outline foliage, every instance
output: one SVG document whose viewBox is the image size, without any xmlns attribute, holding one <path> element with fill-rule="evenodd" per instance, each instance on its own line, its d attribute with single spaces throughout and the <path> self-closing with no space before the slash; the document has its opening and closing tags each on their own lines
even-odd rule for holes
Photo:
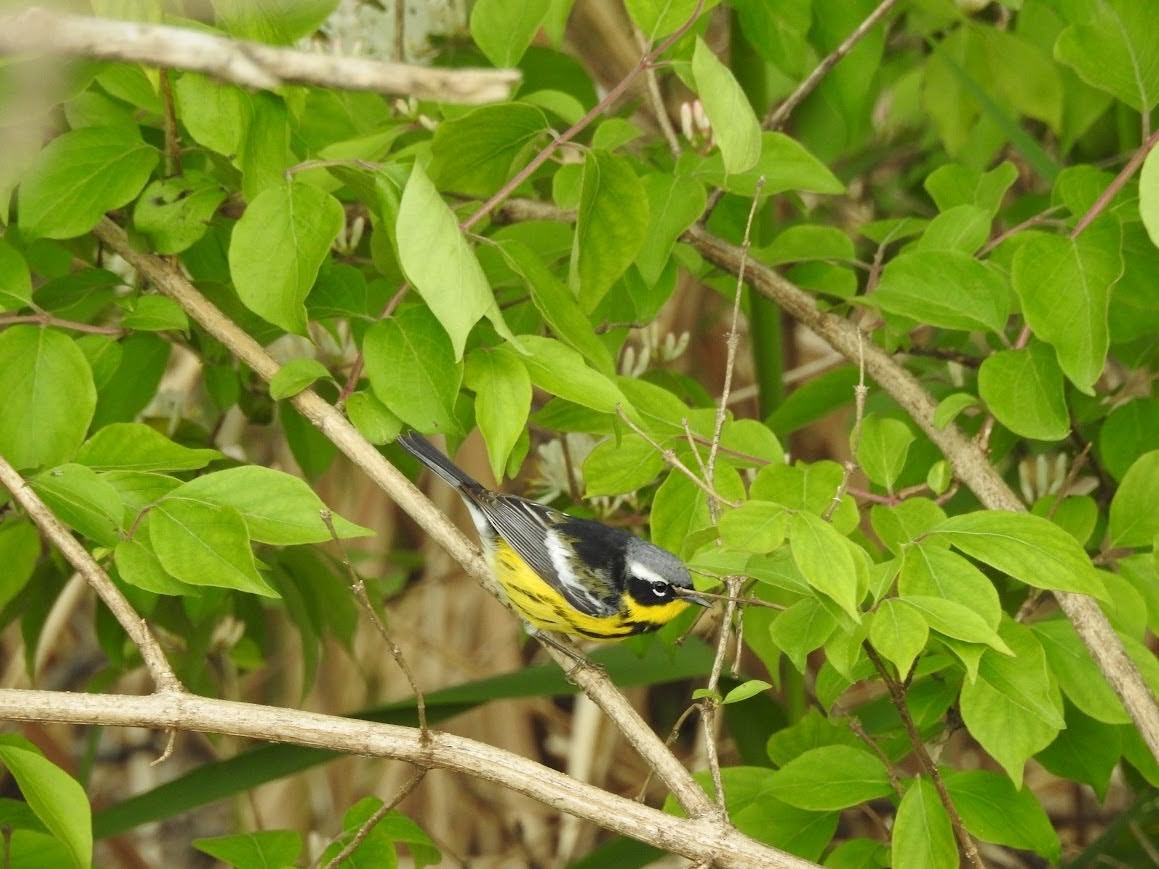
<svg viewBox="0 0 1159 869">
<path fill-rule="evenodd" d="M 1030 760 L 1105 797 L 1116 765 L 1136 799 L 1159 784 L 1159 768 L 1065 616 L 1038 595 L 1056 590 L 1095 597 L 1154 692 L 1159 686 L 1152 649 L 1159 617 L 1159 404 L 1152 394 L 1159 320 L 1159 148 L 1117 194 L 1109 188 L 1122 156 L 1144 153 L 1159 94 L 1159 5 L 1134 1 L 901 2 L 797 105 L 785 134 L 759 123 L 877 5 L 869 0 L 734 1 L 687 20 L 701 4 L 628 0 L 625 11 L 652 46 L 675 34 L 657 75 L 699 97 L 691 125 L 667 144 L 638 102 L 615 103 L 524 178 L 516 176 L 596 103 L 594 85 L 560 46 L 570 2 L 477 2 L 465 37 L 443 46 L 439 63 L 520 66 L 524 82 L 509 101 L 473 108 L 296 85 L 256 93 L 191 72 L 165 73 L 130 63 L 81 63 L 45 118 L 52 135 L 0 175 L 0 453 L 95 556 L 144 617 L 175 640 L 169 658 L 185 683 L 204 693 L 229 694 L 206 654 L 226 621 L 242 626 L 228 657 L 246 671 L 267 663 L 265 619 L 279 613 L 300 633 L 308 689 L 326 637 L 351 646 L 356 612 L 344 566 L 324 545 L 373 533 L 337 515 L 327 527 L 322 501 L 300 476 L 244 460 L 218 438 L 227 414 L 286 442 L 306 480 L 326 475 L 338 453 L 291 404 L 307 388 L 339 402 L 362 437 L 383 446 L 404 428 L 444 435 L 452 452 L 478 428 L 495 479 L 552 475 L 540 443 L 559 440 L 567 462 L 555 505 L 617 521 L 648 515 L 650 538 L 686 559 L 707 591 L 743 588 L 746 655 L 733 687 L 685 693 L 727 713 L 739 751 L 721 770 L 731 821 L 758 840 L 827 865 L 955 866 L 961 836 L 1060 860 L 1061 839 L 1025 775 Z M 736 403 L 718 427 L 719 366 L 733 301 L 754 325 L 768 302 L 713 264 L 686 231 L 705 216 L 707 232 L 740 245 L 755 195 L 750 268 L 774 268 L 903 364 L 938 404 L 931 422 L 874 386 L 856 403 L 857 364 L 814 375 L 776 406 Z M 65 864 L 90 865 L 92 818 L 80 785 L 21 737 L 5 736 L 0 757 L 31 811 L 0 801 L 6 865 L 21 866 L 54 848 Z M 233 323 L 263 344 L 278 341 L 285 364 L 267 385 L 185 311 L 97 241 L 106 213 L 128 230 L 137 249 L 173 258 Z M 5 492 L 0 498 L 0 623 L 37 638 L 68 571 Z M 983 509 L 930 439 L 930 427 L 957 426 L 986 445 L 990 462 L 1024 495 L 1028 514 Z M 218 5 L 211 27 L 235 36 L 283 44 L 315 31 L 334 3 Z M 316 750 L 279 748 L 228 785 L 189 781 L 183 796 L 132 816 L 141 824 L 325 760 Z M 293 865 L 307 859 L 300 831 L 276 830 L 196 840 L 195 847 L 233 866 Z M 395 865 L 400 842 L 418 866 L 439 860 L 437 848 L 414 822 L 392 811 L 347 865 Z M 118 626 L 98 612 L 106 686 L 142 663 Z M 842 409 L 854 434 L 829 460 L 809 461 L 811 425 Z M 200 363 L 198 390 L 166 409 L 158 388 L 179 353 Z M 689 352 L 665 332 L 694 284 L 710 288 Z M 708 671 L 709 654 L 698 648 L 696 664 L 647 657 L 632 680 L 655 684 Z M 838 819 L 865 804 L 893 817 L 892 836 L 848 837 Z M 742 340 L 735 378 L 773 396 L 758 358 L 772 349 Z M 518 690 L 488 685 L 428 706 L 439 719 Z M 922 745 L 965 730 L 941 760 L 944 795 L 920 762 Z M 328 861 L 377 806 L 369 799 L 348 809 Z M 116 8 L 178 22 L 183 4 L 144 0 Z M 673 643 L 691 617 L 631 648 L 634 653 Z M 731 22 L 732 55 L 720 48 L 712 21 Z M 527 677 L 528 694 L 563 693 Z M 715 504 L 676 464 L 717 492 Z"/>
</svg>

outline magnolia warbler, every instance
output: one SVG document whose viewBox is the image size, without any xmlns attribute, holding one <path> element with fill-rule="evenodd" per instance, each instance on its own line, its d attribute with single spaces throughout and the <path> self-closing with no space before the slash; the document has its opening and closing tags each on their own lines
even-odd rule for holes
<svg viewBox="0 0 1159 869">
<path fill-rule="evenodd" d="M 625 531 L 591 520 L 576 518 L 527 499 L 486 489 L 421 436 L 410 432 L 399 437 L 397 443 L 459 492 L 470 512 L 486 556 L 513 607 L 532 627 L 601 640 L 612 640 L 660 628 L 685 610 L 690 603 L 707 606 L 709 602 L 693 593 L 690 573 L 678 557 Z"/>
</svg>

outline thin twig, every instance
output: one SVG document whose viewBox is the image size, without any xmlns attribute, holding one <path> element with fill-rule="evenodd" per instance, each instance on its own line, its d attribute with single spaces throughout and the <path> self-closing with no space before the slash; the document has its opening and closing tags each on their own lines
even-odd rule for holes
<svg viewBox="0 0 1159 869">
<path fill-rule="evenodd" d="M 866 641 L 863 645 L 867 655 L 889 690 L 891 700 L 903 723 L 913 749 L 923 769 L 933 782 L 960 845 L 970 863 L 977 869 L 984 869 L 985 865 L 972 838 L 966 829 L 947 789 L 944 784 L 937 766 L 929 754 L 907 706 L 905 687 L 895 679 L 870 643 Z"/>
<path fill-rule="evenodd" d="M 353 838 L 338 854 L 327 863 L 325 869 L 336 869 L 346 861 L 358 848 L 382 819 L 384 818 L 412 792 L 424 778 L 427 772 L 427 768 L 420 765 L 402 786 L 396 794 L 389 802 L 385 802 L 361 825 Z M 398 3 L 402 6 L 402 0 Z"/>
<path fill-rule="evenodd" d="M 164 130 L 164 149 L 165 171 L 166 176 L 180 175 L 182 171 L 180 142 L 173 98 L 168 68 L 161 67 L 158 74 L 160 90 L 163 106 Z"/>
<path fill-rule="evenodd" d="M 0 328 L 17 324 L 36 324 L 86 333 L 108 335 L 118 337 L 125 334 L 125 330 L 118 327 L 93 325 L 85 323 L 61 319 L 47 313 L 37 313 L 33 314 L 8 314 L 0 315 Z"/>
<path fill-rule="evenodd" d="M 170 666 L 158 642 L 143 619 L 135 612 L 127 599 L 102 568 L 42 501 L 14 468 L 0 456 L 0 483 L 10 491 L 14 500 L 25 510 L 44 536 L 59 550 L 78 573 L 83 576 L 109 609 L 137 648 L 158 692 L 183 692 L 184 688 Z"/>
<path fill-rule="evenodd" d="M 649 64 L 644 71 L 646 90 L 659 128 L 673 158 L 679 159 L 682 149 L 664 102 L 654 64 Z M 642 32 L 633 25 L 633 32 L 638 45 L 642 51 L 647 51 L 647 42 Z"/>
<path fill-rule="evenodd" d="M 51 12 L 41 7 L 0 15 L 0 54 L 39 52 L 55 55 L 119 61 L 200 72 L 246 87 L 271 90 L 290 83 L 375 92 L 453 103 L 487 103 L 505 99 L 522 79 L 519 70 L 452 69 L 383 62 L 366 58 L 335 56 L 232 39 L 192 29 Z"/>
<path fill-rule="evenodd" d="M 336 402 L 338 408 L 344 407 L 346 401 L 356 388 L 363 372 L 365 361 L 363 352 L 360 347 Z M 404 298 L 410 287 L 409 282 L 404 281 L 384 307 L 377 319 L 383 320 L 391 316 L 394 311 Z"/>
<path fill-rule="evenodd" d="M 683 417 L 681 422 L 685 435 L 697 464 L 704 479 L 707 480 L 709 476 L 707 468 L 697 446 L 697 437 L 691 430 L 687 417 Z M 706 445 L 711 443 L 711 440 L 701 438 L 701 441 Z"/>
<path fill-rule="evenodd" d="M 981 248 L 975 256 L 980 259 L 984 257 L 1009 238 L 1024 230 L 1040 225 L 1049 220 L 1051 216 L 1061 210 L 1064 206 L 1056 205 L 1030 217 L 1016 225 L 998 234 Z"/>
<path fill-rule="evenodd" d="M 698 703 L 692 703 L 680 714 L 670 730 L 669 734 L 665 741 L 665 746 L 670 747 L 675 741 L 681 729 L 688 718 L 700 708 Z M 636 802 L 643 802 L 648 788 L 654 775 L 653 771 L 649 770 L 642 785 L 635 798 Z"/>
<path fill-rule="evenodd" d="M 321 519 L 327 528 L 340 555 L 340 559 L 348 574 L 355 597 L 382 638 L 391 655 L 409 683 L 415 698 L 420 734 L 423 740 L 430 740 L 426 712 L 425 699 L 414 674 L 400 648 L 393 640 L 374 607 L 366 590 L 364 581 L 361 576 L 354 568 L 336 531 L 330 510 L 323 508 L 320 512 Z"/>
<path fill-rule="evenodd" d="M 845 717 L 845 721 L 850 730 L 877 755 L 885 767 L 890 784 L 896 795 L 901 798 L 904 794 L 897 772 L 891 760 L 881 747 L 866 731 L 857 717 L 851 715 Z"/>
<path fill-rule="evenodd" d="M 828 522 L 840 505 L 846 493 L 852 474 L 857 469 L 856 456 L 860 443 L 865 404 L 868 393 L 868 388 L 865 383 L 864 337 L 861 331 L 857 331 L 859 354 L 859 382 L 854 386 L 855 402 L 855 417 L 850 439 L 850 449 L 852 458 L 843 462 L 843 475 L 831 501 L 821 517 Z"/>
<path fill-rule="evenodd" d="M 1146 137 L 1143 143 L 1123 168 L 1077 223 L 1069 236 L 1072 240 L 1077 238 L 1108 206 L 1113 199 L 1142 164 L 1150 152 L 1159 142 L 1159 129 Z"/>
</svg>

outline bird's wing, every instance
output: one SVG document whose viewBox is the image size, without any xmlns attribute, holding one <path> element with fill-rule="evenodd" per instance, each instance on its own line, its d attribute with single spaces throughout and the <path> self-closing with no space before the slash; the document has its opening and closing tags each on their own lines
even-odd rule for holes
<svg viewBox="0 0 1159 869">
<path fill-rule="evenodd" d="M 548 585 L 558 592 L 579 612 L 594 617 L 608 616 L 616 612 L 615 596 L 610 579 L 602 573 L 578 564 L 572 546 L 556 526 L 570 518 L 564 514 L 520 497 L 495 494 L 479 503 L 496 530 Z"/>
</svg>

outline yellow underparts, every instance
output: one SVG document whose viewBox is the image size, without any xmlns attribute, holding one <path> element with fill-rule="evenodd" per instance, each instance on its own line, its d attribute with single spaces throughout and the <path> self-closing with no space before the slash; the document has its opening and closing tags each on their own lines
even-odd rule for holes
<svg viewBox="0 0 1159 869">
<path fill-rule="evenodd" d="M 690 605 L 681 599 L 661 605 L 645 606 L 639 604 L 626 593 L 622 593 L 620 610 L 611 616 L 595 617 L 578 611 L 540 576 L 501 539 L 490 554 L 493 568 L 512 605 L 526 621 L 538 628 L 600 640 L 612 640 L 661 627 L 685 610 Z"/>
</svg>

